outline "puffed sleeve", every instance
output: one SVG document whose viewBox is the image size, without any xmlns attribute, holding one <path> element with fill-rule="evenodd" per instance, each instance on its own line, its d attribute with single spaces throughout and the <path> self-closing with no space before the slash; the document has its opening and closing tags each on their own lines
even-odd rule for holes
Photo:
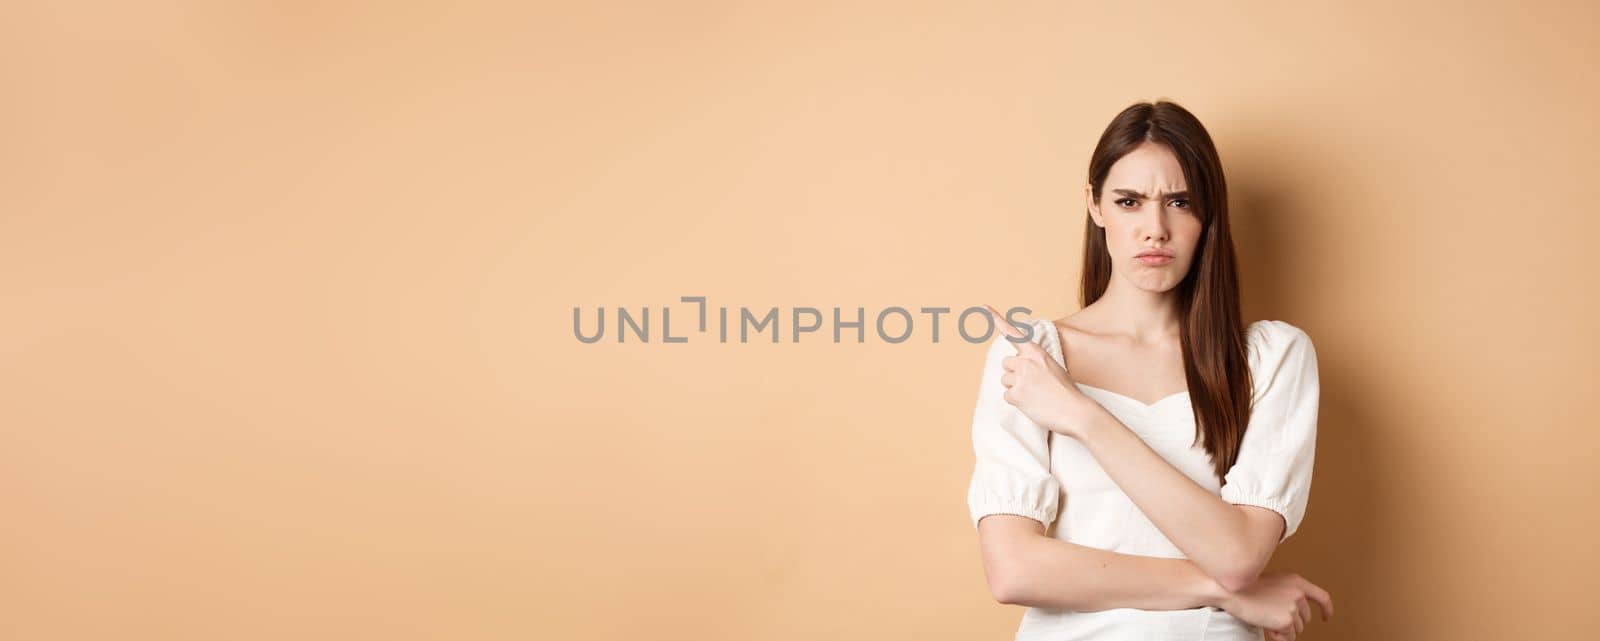
<svg viewBox="0 0 1600 641">
<path fill-rule="evenodd" d="M 1059 501 L 1060 483 L 1049 470 L 1049 431 L 1038 425 L 1004 399 L 1002 360 L 1018 352 L 1004 335 L 997 334 L 988 349 L 973 418 L 972 431 L 975 465 L 968 492 L 968 506 L 974 528 L 984 516 L 995 514 L 1015 514 L 1038 520 L 1048 528 L 1056 519 Z M 1039 344 L 1045 334 L 1036 321 L 1032 339 Z"/>
<path fill-rule="evenodd" d="M 1273 510 L 1284 517 L 1285 527 L 1280 543 L 1296 531 L 1305 514 L 1312 480 L 1320 392 L 1316 354 L 1310 337 L 1302 330 L 1284 321 L 1260 321 L 1253 345 L 1254 403 L 1236 462 L 1225 475 L 1220 495 L 1228 503 L 1257 506 Z"/>
</svg>

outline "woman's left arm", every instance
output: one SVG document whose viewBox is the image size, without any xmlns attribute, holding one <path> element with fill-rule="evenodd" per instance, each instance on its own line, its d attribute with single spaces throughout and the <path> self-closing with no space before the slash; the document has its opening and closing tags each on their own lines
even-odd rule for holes
<svg viewBox="0 0 1600 641">
<path fill-rule="evenodd" d="M 1253 583 L 1265 567 L 1279 543 L 1285 524 L 1283 517 L 1272 510 L 1252 505 L 1235 505 L 1206 490 L 1149 447 L 1147 443 L 1103 407 L 1094 404 L 1069 421 L 1076 426 L 1073 434 L 1092 454 L 1105 472 L 1145 515 L 1189 559 L 1231 592 Z"/>
<path fill-rule="evenodd" d="M 1213 494 L 1174 467 L 1105 408 L 1080 392 L 1064 368 L 1035 343 L 1018 343 L 1016 355 L 1002 360 L 1004 397 L 1042 427 L 1080 440 L 1106 473 L 1163 534 L 1196 565 L 1232 592 L 1255 581 L 1279 544 L 1297 529 L 1305 510 L 1314 455 L 1319 387 L 1315 352 L 1307 335 L 1286 323 L 1263 325 L 1263 346 L 1274 357 L 1263 366 L 1262 393 L 1252 410 L 1236 463 L 1227 474 L 1220 495 Z"/>
</svg>

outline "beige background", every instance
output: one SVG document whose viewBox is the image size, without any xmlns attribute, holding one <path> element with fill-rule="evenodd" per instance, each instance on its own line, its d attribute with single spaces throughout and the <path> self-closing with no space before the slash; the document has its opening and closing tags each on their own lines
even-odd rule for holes
<svg viewBox="0 0 1600 641">
<path fill-rule="evenodd" d="M 1338 618 L 1311 626 L 1306 639 L 1584 638 L 1596 629 L 1596 336 L 1597 11 L 1592 3 L 1413 4 L 1145 3 L 642 3 L 613 7 L 311 2 L 9 4 L 0 20 L 0 292 L 0 508 L 0 637 L 20 639 L 1010 639 L 1022 610 L 989 600 L 964 500 L 972 462 L 968 429 L 984 347 L 917 333 L 909 343 L 581 344 L 571 334 L 572 307 L 660 307 L 694 294 L 731 307 L 1025 305 L 1052 319 L 1075 310 L 1085 164 L 1102 127 L 1129 102 L 1168 96 L 1195 111 L 1217 140 L 1231 184 L 1249 319 L 1283 318 L 1314 336 L 1324 385 L 1316 482 L 1306 524 L 1273 561 L 1331 589 Z"/>
</svg>

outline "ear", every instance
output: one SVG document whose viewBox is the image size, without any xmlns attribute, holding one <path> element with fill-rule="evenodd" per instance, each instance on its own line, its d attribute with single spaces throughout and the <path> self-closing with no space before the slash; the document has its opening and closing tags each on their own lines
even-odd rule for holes
<svg viewBox="0 0 1600 641">
<path fill-rule="evenodd" d="M 1096 225 L 1103 228 L 1105 226 L 1100 214 L 1098 204 L 1095 200 L 1093 194 L 1093 185 L 1090 183 L 1085 186 L 1085 199 L 1087 208 L 1091 218 Z"/>
</svg>

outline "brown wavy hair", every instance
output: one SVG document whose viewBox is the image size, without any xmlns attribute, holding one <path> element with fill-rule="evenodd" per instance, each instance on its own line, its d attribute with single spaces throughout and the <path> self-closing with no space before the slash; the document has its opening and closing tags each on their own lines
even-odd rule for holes
<svg viewBox="0 0 1600 641">
<path fill-rule="evenodd" d="M 1107 175 L 1115 161 L 1147 141 L 1164 145 L 1174 153 L 1185 177 L 1192 207 L 1203 223 L 1195 258 L 1177 289 L 1184 370 L 1197 427 L 1194 442 L 1204 442 L 1219 481 L 1235 463 L 1248 420 L 1253 388 L 1247 358 L 1247 330 L 1241 319 L 1237 264 L 1229 223 L 1227 190 L 1220 158 L 1207 131 L 1192 113 L 1172 101 L 1137 102 L 1119 113 L 1105 129 L 1091 157 L 1087 171 L 1094 201 L 1098 204 Z M 1085 307 L 1104 295 L 1113 271 L 1104 231 L 1086 212 L 1080 303 Z"/>
</svg>

